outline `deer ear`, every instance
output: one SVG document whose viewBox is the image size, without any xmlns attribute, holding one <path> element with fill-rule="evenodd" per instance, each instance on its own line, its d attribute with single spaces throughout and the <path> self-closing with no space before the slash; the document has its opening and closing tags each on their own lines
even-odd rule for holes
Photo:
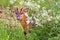
<svg viewBox="0 0 60 40">
<path fill-rule="evenodd" d="M 20 10 L 21 12 L 23 8 L 21 8 Z"/>
</svg>

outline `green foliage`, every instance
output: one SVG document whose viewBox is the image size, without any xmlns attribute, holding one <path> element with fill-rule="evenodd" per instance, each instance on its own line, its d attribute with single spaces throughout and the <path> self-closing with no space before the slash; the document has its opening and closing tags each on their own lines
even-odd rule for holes
<svg viewBox="0 0 60 40">
<path fill-rule="evenodd" d="M 58 37 L 54 37 L 52 38 L 47 39 L 49 40 L 59 40 L 60 38 Z"/>
<path fill-rule="evenodd" d="M 0 5 L 5 7 L 5 12 L 6 14 L 9 13 L 10 10 L 9 10 L 11 6 L 16 6 L 20 7 L 25 6 L 29 8 L 29 12 L 28 13 L 29 17 L 31 17 L 31 18 L 35 16 L 35 19 L 36 17 L 39 21 L 39 23 L 34 26 L 34 27 L 30 29 L 31 31 L 31 33 L 30 34 L 26 36 L 24 35 L 24 31 L 22 27 L 18 25 L 12 26 L 10 25 L 12 24 L 7 25 L 9 24 L 5 24 L 3 20 L 0 20 L 0 40 L 60 40 L 60 13 L 59 15 L 60 11 L 60 0 L 25 0 L 24 3 L 23 1 L 21 5 L 20 3 L 21 1 L 20 0 L 16 0 L 12 5 L 10 2 L 10 0 L 7 0 L 3 1 L 5 0 L 0 0 Z M 28 4 L 28 2 L 29 2 L 29 3 Z M 38 24 L 39 24 L 39 25 L 38 26 Z"/>
</svg>

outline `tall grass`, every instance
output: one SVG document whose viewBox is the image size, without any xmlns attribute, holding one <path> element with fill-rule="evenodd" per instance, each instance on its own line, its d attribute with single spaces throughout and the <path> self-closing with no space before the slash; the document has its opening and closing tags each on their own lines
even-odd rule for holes
<svg viewBox="0 0 60 40">
<path fill-rule="evenodd" d="M 34 33 L 30 33 L 30 35 L 28 36 L 24 35 L 24 31 L 23 28 L 17 25 L 13 26 L 4 24 L 4 23 L 1 19 L 0 21 L 0 40 L 34 40 L 35 36 L 34 38 L 35 34 Z"/>
</svg>

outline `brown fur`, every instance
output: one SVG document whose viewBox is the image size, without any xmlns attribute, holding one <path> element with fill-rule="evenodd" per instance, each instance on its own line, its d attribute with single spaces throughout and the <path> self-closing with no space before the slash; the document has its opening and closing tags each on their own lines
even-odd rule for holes
<svg viewBox="0 0 60 40">
<path fill-rule="evenodd" d="M 27 21 L 26 17 L 27 18 L 25 14 L 23 9 L 22 8 L 22 13 L 20 22 L 24 30 L 24 33 L 28 34 L 29 32 L 29 26 L 26 21 Z"/>
</svg>

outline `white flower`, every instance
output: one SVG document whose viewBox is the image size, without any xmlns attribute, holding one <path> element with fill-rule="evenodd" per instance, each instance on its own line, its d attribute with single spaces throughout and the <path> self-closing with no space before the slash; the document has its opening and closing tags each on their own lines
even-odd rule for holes
<svg viewBox="0 0 60 40">
<path fill-rule="evenodd" d="M 46 11 L 43 11 L 42 16 L 43 17 L 47 16 L 48 18 L 48 15 Z"/>
<path fill-rule="evenodd" d="M 24 1 L 20 1 L 19 5 L 20 3 L 22 6 L 23 2 Z"/>
<path fill-rule="evenodd" d="M 53 18 L 51 15 L 50 18 Z"/>
<path fill-rule="evenodd" d="M 56 20 L 55 22 L 57 25 L 58 21 L 58 20 Z"/>
<path fill-rule="evenodd" d="M 12 4 L 17 0 L 10 0 L 10 3 Z"/>
<path fill-rule="evenodd" d="M 26 4 L 29 6 L 33 4 L 32 3 L 28 1 Z"/>
<path fill-rule="evenodd" d="M 39 18 L 38 20 L 35 16 L 33 17 L 35 21 L 35 25 L 36 23 L 38 26 L 39 22 Z M 33 22 L 33 21 L 32 20 L 32 22 Z"/>
<path fill-rule="evenodd" d="M 46 14 L 44 13 L 42 13 L 42 16 L 46 16 Z"/>
<path fill-rule="evenodd" d="M 48 12 L 51 12 L 53 10 L 49 9 Z"/>
<path fill-rule="evenodd" d="M 47 16 L 48 18 L 48 12 L 45 10 L 43 10 L 42 17 L 43 17 Z"/>
<path fill-rule="evenodd" d="M 49 21 L 51 21 L 51 18 L 46 19 Z"/>
<path fill-rule="evenodd" d="M 59 20 L 60 16 L 56 16 L 57 20 L 58 18 Z"/>
<path fill-rule="evenodd" d="M 53 17 L 52 16 L 48 16 L 47 20 L 50 21 L 51 21 Z"/>
<path fill-rule="evenodd" d="M 37 8 L 40 8 L 40 5 L 37 5 Z"/>
<path fill-rule="evenodd" d="M 40 0 L 43 2 L 45 2 L 45 0 Z"/>
</svg>

